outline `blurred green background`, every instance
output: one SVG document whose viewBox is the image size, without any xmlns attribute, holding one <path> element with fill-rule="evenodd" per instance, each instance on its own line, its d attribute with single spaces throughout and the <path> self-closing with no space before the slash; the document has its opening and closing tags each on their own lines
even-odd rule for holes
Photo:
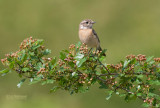
<svg viewBox="0 0 160 108">
<path fill-rule="evenodd" d="M 69 44 L 76 43 L 79 41 L 78 34 L 78 27 L 81 20 L 88 18 L 92 19 L 97 22 L 94 27 L 100 38 L 102 47 L 108 49 L 106 63 L 116 63 L 119 61 L 124 59 L 126 55 L 131 54 L 146 54 L 147 56 L 152 55 L 156 57 L 160 57 L 160 52 L 159 48 L 160 44 L 160 0 L 0 0 L 0 58 L 5 58 L 4 54 L 16 51 L 22 40 L 28 37 L 33 36 L 33 38 L 37 38 L 44 39 L 46 47 L 52 50 L 52 54 L 49 56 L 58 56 L 60 50 L 68 48 Z M 84 94 L 77 94 L 70 96 L 68 92 L 63 91 L 59 90 L 58 92 L 50 94 L 49 90 L 53 85 L 49 85 L 41 86 L 40 84 L 30 85 L 29 86 L 26 82 L 21 88 L 17 88 L 16 84 L 20 80 L 15 72 L 13 72 L 4 77 L 0 77 L 0 108 L 129 108 L 141 108 L 142 101 L 138 100 L 127 103 L 121 98 L 115 95 L 108 101 L 105 100 L 106 94 L 105 90 L 98 89 L 98 84 L 91 87 L 90 91 Z M 0 71 L 4 68 L 0 62 Z"/>
</svg>

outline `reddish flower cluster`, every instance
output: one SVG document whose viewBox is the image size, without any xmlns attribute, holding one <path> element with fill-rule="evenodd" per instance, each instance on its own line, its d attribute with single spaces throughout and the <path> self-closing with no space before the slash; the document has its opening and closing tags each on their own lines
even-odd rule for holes
<svg viewBox="0 0 160 108">
<path fill-rule="evenodd" d="M 73 44 L 72 43 L 69 47 L 70 50 L 75 48 L 75 45 Z"/>
<path fill-rule="evenodd" d="M 136 60 L 139 61 L 146 61 L 146 56 L 141 54 L 139 54 L 138 56 L 137 54 Z"/>
<path fill-rule="evenodd" d="M 5 65 L 5 62 L 7 62 L 7 58 L 3 58 L 5 59 L 1 59 L 2 64 Z"/>
<path fill-rule="evenodd" d="M 135 58 L 135 55 L 130 54 L 132 55 L 127 55 L 126 58 L 130 60 Z"/>
<path fill-rule="evenodd" d="M 112 87 L 114 85 L 117 84 L 117 80 L 116 82 L 114 77 L 110 77 L 112 78 L 106 79 L 107 84 L 111 84 Z"/>
<path fill-rule="evenodd" d="M 146 103 L 150 103 L 148 104 L 152 105 L 152 101 L 153 103 L 154 98 L 147 98 L 143 101 Z"/>
<path fill-rule="evenodd" d="M 42 73 L 46 72 L 45 68 L 40 68 L 40 69 L 37 73 L 37 75 L 41 73 Z"/>
<path fill-rule="evenodd" d="M 160 58 L 154 58 L 155 63 L 156 62 L 160 62 Z"/>
<path fill-rule="evenodd" d="M 60 59 L 59 59 L 58 63 L 60 67 L 66 63 Z"/>
<path fill-rule="evenodd" d="M 69 62 L 73 60 L 75 58 L 71 57 L 68 57 L 64 59 L 65 61 Z"/>
<path fill-rule="evenodd" d="M 80 53 L 87 54 L 88 52 L 88 48 L 86 44 L 85 46 L 84 42 L 82 46 L 81 46 L 79 50 L 80 50 Z"/>
<path fill-rule="evenodd" d="M 123 65 L 121 63 L 114 66 L 114 68 L 118 70 L 118 69 L 122 68 Z"/>
<path fill-rule="evenodd" d="M 24 40 L 23 41 L 20 45 L 20 49 L 26 49 L 24 48 L 29 47 L 29 44 L 30 42 L 33 43 L 36 41 L 37 41 L 37 39 L 33 39 L 31 36 L 30 38 L 28 38 Z"/>
<path fill-rule="evenodd" d="M 8 57 L 13 57 L 11 58 L 16 57 L 17 59 L 19 51 L 17 51 L 17 52 L 9 54 L 5 54 L 5 56 L 6 58 L 2 59 L 1 60 L 2 64 L 6 64 L 4 63 L 8 61 L 7 60 Z"/>
<path fill-rule="evenodd" d="M 117 65 L 111 64 L 106 64 L 113 68 L 117 70 L 123 67 L 124 66 L 120 63 L 121 64 L 115 64 Z"/>
<path fill-rule="evenodd" d="M 88 76 L 88 74 L 84 73 L 82 73 L 79 80 L 79 83 L 83 83 L 81 84 L 87 83 L 85 82 Z M 92 77 L 91 77 L 88 82 L 89 85 L 93 79 Z"/>
<path fill-rule="evenodd" d="M 97 55 L 103 52 L 98 50 L 96 51 L 92 51 L 94 52 L 92 53 Z"/>
</svg>

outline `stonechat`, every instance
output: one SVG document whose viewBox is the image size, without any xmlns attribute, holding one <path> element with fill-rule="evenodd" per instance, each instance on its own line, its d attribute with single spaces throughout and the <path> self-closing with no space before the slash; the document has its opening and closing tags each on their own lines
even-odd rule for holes
<svg viewBox="0 0 160 108">
<path fill-rule="evenodd" d="M 95 22 L 90 19 L 85 19 L 87 20 L 82 20 L 84 21 L 80 22 L 79 27 L 79 37 L 81 42 L 92 48 L 96 48 L 96 50 L 102 51 L 102 48 L 100 46 L 100 41 L 97 34 L 93 28 L 93 24 L 95 24 Z M 106 55 L 104 54 L 103 54 L 104 56 Z"/>
</svg>

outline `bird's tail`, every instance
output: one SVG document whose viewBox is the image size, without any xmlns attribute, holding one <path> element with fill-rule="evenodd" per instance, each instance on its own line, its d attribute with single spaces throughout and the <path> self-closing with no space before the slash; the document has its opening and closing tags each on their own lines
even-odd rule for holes
<svg viewBox="0 0 160 108">
<path fill-rule="evenodd" d="M 96 49 L 99 51 L 102 51 L 102 48 L 100 46 Z M 101 55 L 106 56 L 106 54 L 104 53 Z"/>
</svg>

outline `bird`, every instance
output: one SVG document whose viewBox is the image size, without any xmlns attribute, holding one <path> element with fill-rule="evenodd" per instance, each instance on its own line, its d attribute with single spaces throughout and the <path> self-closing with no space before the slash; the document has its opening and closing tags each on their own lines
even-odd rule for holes
<svg viewBox="0 0 160 108">
<path fill-rule="evenodd" d="M 98 36 L 94 29 L 93 28 L 93 24 L 97 23 L 90 19 L 86 19 L 82 21 L 81 21 L 79 25 L 79 38 L 81 42 L 92 48 L 96 48 L 96 52 L 98 49 L 98 51 L 102 51 L 102 49 L 100 45 L 100 41 Z M 107 56 L 105 54 L 102 55 Z"/>
</svg>

